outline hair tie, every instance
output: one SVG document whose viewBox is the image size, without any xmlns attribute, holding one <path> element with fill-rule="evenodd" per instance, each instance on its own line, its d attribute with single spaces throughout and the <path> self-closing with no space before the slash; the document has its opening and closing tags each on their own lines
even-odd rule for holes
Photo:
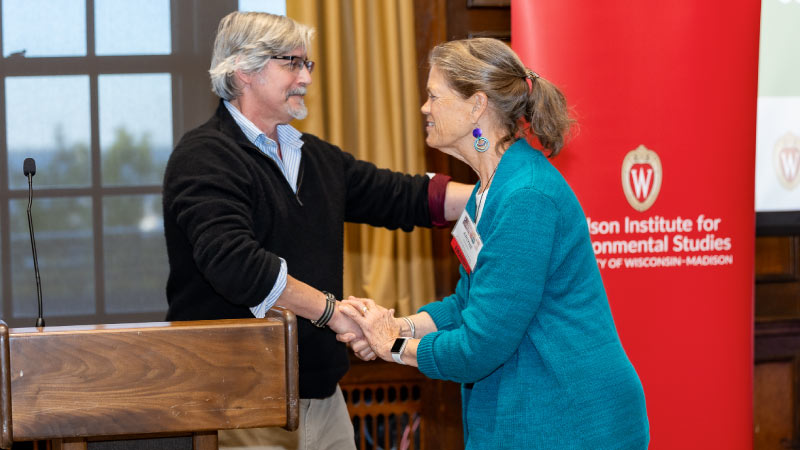
<svg viewBox="0 0 800 450">
<path fill-rule="evenodd" d="M 535 72 L 531 70 L 526 68 L 526 73 L 525 77 L 533 81 L 538 78 L 540 78 L 540 76 Z"/>
</svg>

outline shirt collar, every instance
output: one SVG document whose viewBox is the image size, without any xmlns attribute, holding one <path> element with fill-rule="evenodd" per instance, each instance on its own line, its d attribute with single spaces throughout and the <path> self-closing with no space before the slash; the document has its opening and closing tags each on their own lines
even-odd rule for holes
<svg viewBox="0 0 800 450">
<path fill-rule="evenodd" d="M 258 144 L 259 139 L 268 145 L 277 145 L 274 141 L 268 137 L 233 105 L 227 100 L 222 101 L 234 120 L 241 129 L 249 141 L 260 148 Z M 276 127 L 279 142 L 282 147 L 302 147 L 303 142 L 300 138 L 302 133 L 289 124 L 281 124 Z"/>
</svg>

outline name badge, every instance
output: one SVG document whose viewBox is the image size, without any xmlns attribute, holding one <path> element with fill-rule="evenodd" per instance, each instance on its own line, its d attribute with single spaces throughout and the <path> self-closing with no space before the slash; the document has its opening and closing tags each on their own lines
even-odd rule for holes
<svg viewBox="0 0 800 450">
<path fill-rule="evenodd" d="M 478 255 L 482 249 L 483 243 L 474 223 L 465 209 L 451 232 L 452 237 L 451 245 L 459 260 L 469 274 L 474 270 Z"/>
</svg>

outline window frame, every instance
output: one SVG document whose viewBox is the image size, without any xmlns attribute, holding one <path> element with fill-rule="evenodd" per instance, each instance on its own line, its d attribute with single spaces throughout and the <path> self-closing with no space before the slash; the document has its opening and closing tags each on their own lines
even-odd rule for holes
<svg viewBox="0 0 800 450">
<path fill-rule="evenodd" d="M 37 76 L 88 75 L 90 102 L 90 135 L 91 185 L 83 187 L 37 189 L 34 177 L 34 206 L 38 197 L 90 197 L 92 202 L 92 219 L 95 314 L 48 317 L 47 298 L 47 279 L 42 279 L 44 317 L 48 325 L 70 325 L 100 323 L 123 323 L 164 320 L 164 312 L 119 313 L 106 313 L 103 200 L 115 196 L 127 196 L 162 195 L 161 184 L 130 186 L 103 186 L 99 126 L 98 80 L 101 75 L 166 73 L 170 75 L 172 86 L 172 128 L 174 145 L 186 131 L 207 120 L 217 105 L 218 100 L 211 92 L 207 71 L 217 25 L 221 17 L 239 7 L 236 0 L 205 2 L 194 0 L 170 0 L 170 20 L 172 53 L 168 55 L 139 55 L 95 56 L 95 0 L 85 0 L 87 52 L 86 56 L 54 57 L 3 57 L 0 61 L 0 81 L 3 87 L 0 91 L 0 174 L 8 174 L 8 151 L 7 147 L 5 77 Z M 2 280 L 2 319 L 10 326 L 33 326 L 36 318 L 14 317 L 12 294 L 11 251 L 9 205 L 13 199 L 27 199 L 28 189 L 9 189 L 8 179 L 0 183 L 0 276 Z M 2 8 L 0 8 L 0 28 L 2 25 Z M 2 33 L 0 29 L 0 49 L 2 49 Z M 164 292 L 164 311 L 167 306 Z M 37 219 L 34 215 L 34 232 Z"/>
</svg>

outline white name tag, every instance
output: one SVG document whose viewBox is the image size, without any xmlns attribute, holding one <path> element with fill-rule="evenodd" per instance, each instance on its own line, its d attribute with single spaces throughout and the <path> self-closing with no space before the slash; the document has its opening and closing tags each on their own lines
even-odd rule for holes
<svg viewBox="0 0 800 450">
<path fill-rule="evenodd" d="M 477 258 L 482 248 L 483 243 L 474 223 L 465 209 L 461 215 L 451 233 L 453 238 L 450 244 L 467 272 L 470 273 L 474 270 Z"/>
</svg>

